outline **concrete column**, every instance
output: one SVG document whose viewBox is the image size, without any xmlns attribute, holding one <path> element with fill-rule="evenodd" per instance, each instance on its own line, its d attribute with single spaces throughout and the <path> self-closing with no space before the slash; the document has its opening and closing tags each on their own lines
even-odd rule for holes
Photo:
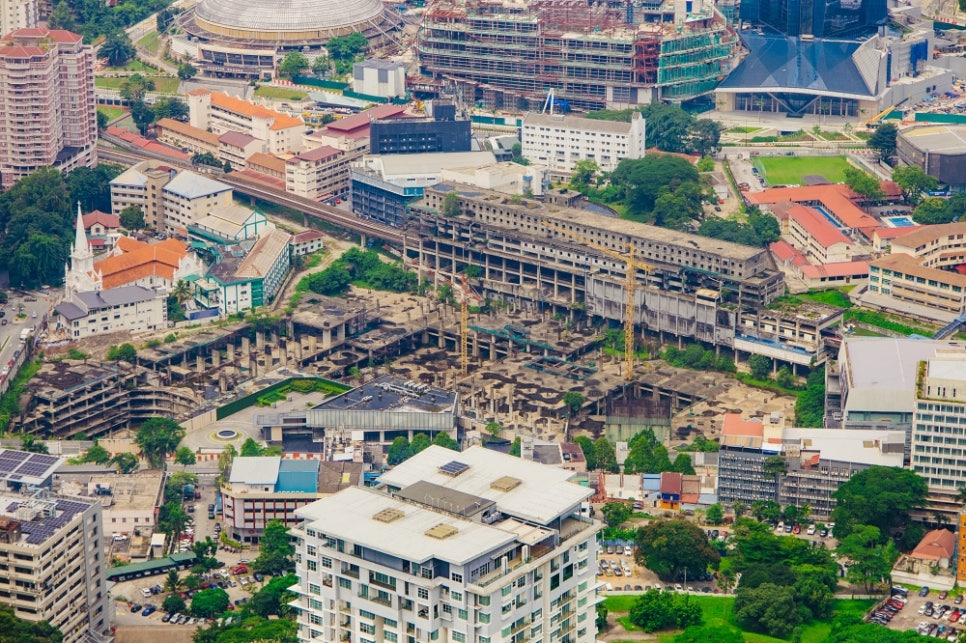
<svg viewBox="0 0 966 643">
<path fill-rule="evenodd" d="M 251 344 L 249 336 L 242 336 L 242 345 L 241 349 L 242 353 L 242 357 L 245 358 L 249 356 L 251 351 Z"/>
<path fill-rule="evenodd" d="M 211 352 L 212 362 L 212 368 L 219 368 L 221 360 L 220 350 L 216 349 Z"/>
<path fill-rule="evenodd" d="M 227 346 L 227 362 L 235 362 L 235 344 L 230 342 Z"/>
<path fill-rule="evenodd" d="M 196 357 L 196 371 L 199 373 L 205 373 L 205 361 L 204 357 L 199 353 Z"/>
<path fill-rule="evenodd" d="M 226 392 L 228 388 L 227 377 L 226 373 L 222 372 L 219 375 L 219 390 L 222 392 Z"/>
<path fill-rule="evenodd" d="M 256 331 L 255 335 L 256 345 L 256 351 L 261 353 L 264 348 L 265 342 L 265 334 L 260 332 Z"/>
</svg>

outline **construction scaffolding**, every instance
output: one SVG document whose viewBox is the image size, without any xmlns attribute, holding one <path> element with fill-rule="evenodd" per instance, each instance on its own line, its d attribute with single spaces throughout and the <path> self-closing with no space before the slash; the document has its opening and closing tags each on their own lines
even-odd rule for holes
<svg viewBox="0 0 966 643">
<path fill-rule="evenodd" d="M 587 110 L 627 107 L 667 96 L 679 101 L 709 92 L 728 67 L 728 59 L 735 54 L 737 39 L 724 17 L 711 6 L 698 13 L 676 16 L 673 2 L 588 3 L 576 0 L 537 0 L 527 3 L 510 0 L 439 0 L 426 12 L 416 48 L 423 73 L 452 80 L 473 91 L 475 99 L 494 109 L 538 109 L 549 88 L 574 108 Z"/>
</svg>

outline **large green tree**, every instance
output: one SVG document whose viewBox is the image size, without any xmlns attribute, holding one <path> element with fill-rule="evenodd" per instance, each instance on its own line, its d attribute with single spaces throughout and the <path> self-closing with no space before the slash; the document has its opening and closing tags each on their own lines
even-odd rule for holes
<svg viewBox="0 0 966 643">
<path fill-rule="evenodd" d="M 227 610 L 230 600 L 228 593 L 224 589 L 208 589 L 199 591 L 192 597 L 191 608 L 191 612 L 193 616 L 208 618 L 215 617 Z"/>
<path fill-rule="evenodd" d="M 290 51 L 285 56 L 279 67 L 279 73 L 283 76 L 290 78 L 301 75 L 310 68 L 310 64 L 307 58 L 301 53 L 297 51 Z"/>
<path fill-rule="evenodd" d="M 594 471 L 597 467 L 597 459 L 593 440 L 587 436 L 578 436 L 574 438 L 574 442 L 581 448 L 586 461 L 588 471 Z"/>
<path fill-rule="evenodd" d="M 287 589 L 297 584 L 298 579 L 293 573 L 281 576 L 276 576 L 264 585 L 251 599 L 251 610 L 259 616 L 267 618 L 273 615 L 283 615 L 289 612 L 288 603 L 296 597 Z"/>
<path fill-rule="evenodd" d="M 938 186 L 938 179 L 927 174 L 919 167 L 914 165 L 908 165 L 896 168 L 893 172 L 892 178 L 902 191 L 906 201 L 914 205 L 920 203 L 923 197 L 923 193 L 936 190 Z"/>
<path fill-rule="evenodd" d="M 848 561 L 846 578 L 851 583 L 864 589 L 866 593 L 871 593 L 876 586 L 888 581 L 892 567 L 899 555 L 893 541 L 889 539 L 883 545 L 880 532 L 877 527 L 868 525 L 855 525 L 850 533 L 842 539 L 837 549 L 838 555 Z"/>
<path fill-rule="evenodd" d="M 129 231 L 136 231 L 145 228 L 145 218 L 143 209 L 137 205 L 132 205 L 124 208 L 120 214 L 120 223 L 122 227 Z"/>
<path fill-rule="evenodd" d="M 601 511 L 607 524 L 612 527 L 619 527 L 625 523 L 632 515 L 632 508 L 625 502 L 616 501 L 604 504 Z"/>
<path fill-rule="evenodd" d="M 106 58 L 111 66 L 116 67 L 122 67 L 135 57 L 136 53 L 136 49 L 127 34 L 122 30 L 118 30 L 108 35 L 106 40 L 99 50 L 98 55 L 102 58 Z"/>
<path fill-rule="evenodd" d="M 913 213 L 913 218 L 917 224 L 926 225 L 943 224 L 952 222 L 958 215 L 950 205 L 950 201 L 942 198 L 924 198 L 916 207 Z"/>
<path fill-rule="evenodd" d="M 879 180 L 868 173 L 853 167 L 847 167 L 844 172 L 846 185 L 856 193 L 864 197 L 870 201 L 876 202 L 881 200 L 884 196 Z"/>
<path fill-rule="evenodd" d="M 684 184 L 689 183 L 698 184 L 699 174 L 696 168 L 683 158 L 662 154 L 650 154 L 641 159 L 623 159 L 611 174 L 611 183 L 622 195 L 629 214 L 640 217 L 649 217 L 659 197 L 666 194 L 673 194 Z"/>
<path fill-rule="evenodd" d="M 599 468 L 611 473 L 617 473 L 619 469 L 616 457 L 616 452 L 614 446 L 606 437 L 602 436 L 594 442 L 594 446 L 598 469 Z"/>
<path fill-rule="evenodd" d="M 138 457 L 132 453 L 122 452 L 113 457 L 111 463 L 123 474 L 134 473 L 139 469 L 140 463 Z"/>
<path fill-rule="evenodd" d="M 866 143 L 869 148 L 877 152 L 881 160 L 887 161 L 896 154 L 898 127 L 891 123 L 885 123 L 880 125 Z"/>
<path fill-rule="evenodd" d="M 61 643 L 64 637 L 61 631 L 53 626 L 47 621 L 32 621 L 24 620 L 16 616 L 13 608 L 4 604 L 0 604 L 0 643 Z"/>
<path fill-rule="evenodd" d="M 631 608 L 629 614 L 630 621 L 647 632 L 669 629 L 687 628 L 700 624 L 702 617 L 702 610 L 699 604 L 689 596 L 676 593 L 650 590 L 639 596 Z"/>
<path fill-rule="evenodd" d="M 270 520 L 264 529 L 259 544 L 259 555 L 251 564 L 253 571 L 275 574 L 294 571 L 294 558 L 295 549 L 291 541 L 288 528 L 280 520 Z"/>
<path fill-rule="evenodd" d="M 834 534 L 840 541 L 850 534 L 857 525 L 869 525 L 877 527 L 882 541 L 888 539 L 893 529 L 906 523 L 911 510 L 925 505 L 928 484 L 919 474 L 905 468 L 874 466 L 857 473 L 841 485 L 831 496 L 837 501 L 831 517 L 835 523 Z"/>
<path fill-rule="evenodd" d="M 135 441 L 140 448 L 144 457 L 153 468 L 163 469 L 165 465 L 165 460 L 168 455 L 175 452 L 185 434 L 185 429 L 171 418 L 156 417 L 146 420 L 139 428 L 135 436 Z"/>
<path fill-rule="evenodd" d="M 716 567 L 721 557 L 710 545 L 705 531 L 692 522 L 681 519 L 671 520 L 656 520 L 639 529 L 636 539 L 638 547 L 636 555 L 637 562 L 654 572 L 664 581 L 674 581 L 682 572 L 693 578 L 707 572 L 709 567 Z"/>
<path fill-rule="evenodd" d="M 779 638 L 788 638 L 796 627 L 808 618 L 808 610 L 796 602 L 794 588 L 787 586 L 781 586 L 770 583 L 765 583 L 755 588 L 739 587 L 735 597 L 734 610 L 736 621 L 744 629 Z"/>
</svg>

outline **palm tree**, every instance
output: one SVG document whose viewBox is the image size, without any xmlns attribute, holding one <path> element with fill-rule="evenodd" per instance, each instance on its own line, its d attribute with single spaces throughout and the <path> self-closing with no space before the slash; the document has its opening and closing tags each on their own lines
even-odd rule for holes
<svg viewBox="0 0 966 643">
<path fill-rule="evenodd" d="M 762 470 L 764 477 L 773 479 L 776 483 L 775 490 L 775 501 L 778 502 L 779 488 L 778 480 L 786 475 L 787 471 L 787 463 L 784 457 L 776 454 L 765 459 L 762 464 Z"/>
<path fill-rule="evenodd" d="M 966 485 L 958 489 L 957 493 L 957 497 L 960 503 L 966 508 Z"/>
<path fill-rule="evenodd" d="M 734 514 L 736 518 L 741 517 L 747 508 L 746 504 L 740 501 L 736 500 L 731 503 L 731 507 Z"/>
<path fill-rule="evenodd" d="M 119 67 L 123 66 L 135 56 L 136 50 L 134 46 L 127 35 L 124 31 L 116 31 L 108 36 L 98 53 L 100 57 L 107 58 L 109 64 L 113 67 Z"/>
<path fill-rule="evenodd" d="M 171 294 L 177 301 L 179 305 L 181 305 L 192 297 L 191 286 L 186 280 L 182 279 L 177 282 L 171 293 Z"/>
<path fill-rule="evenodd" d="M 169 570 L 165 580 L 165 587 L 166 591 L 174 593 L 178 590 L 182 583 L 177 570 L 175 569 Z"/>
</svg>

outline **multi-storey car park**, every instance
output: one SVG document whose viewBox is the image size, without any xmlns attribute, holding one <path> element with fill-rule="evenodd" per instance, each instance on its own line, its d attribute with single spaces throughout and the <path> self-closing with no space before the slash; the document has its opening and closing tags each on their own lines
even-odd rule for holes
<svg viewBox="0 0 966 643">
<path fill-rule="evenodd" d="M 565 313 L 582 308 L 587 314 L 611 320 L 624 319 L 627 264 L 601 249 L 626 256 L 633 243 L 637 261 L 650 265 L 650 271 L 638 273 L 634 321 L 650 332 L 689 338 L 747 353 L 756 353 L 803 366 L 823 361 L 824 336 L 836 322 L 836 312 L 820 306 L 804 311 L 762 310 L 785 292 L 783 278 L 767 250 L 633 222 L 553 203 L 555 194 L 548 195 L 548 204 L 510 198 L 502 194 L 464 186 L 441 184 L 426 189 L 423 199 L 410 206 L 413 218 L 406 231 L 405 256 L 424 274 L 452 275 L 473 264 L 482 270 L 477 287 L 484 296 L 520 307 Z M 444 197 L 455 188 L 459 198 L 459 215 L 440 216 Z"/>
<path fill-rule="evenodd" d="M 422 72 L 432 77 L 452 79 L 466 88 L 465 97 L 483 101 L 488 108 L 535 109 L 542 105 L 549 89 L 553 89 L 557 99 L 579 109 L 624 108 L 659 100 L 683 101 L 710 93 L 728 71 L 736 53 L 737 36 L 712 3 L 666 0 L 662 2 L 590 3 L 567 0 L 470 0 L 463 2 L 440 0 L 427 10 L 416 46 Z"/>
</svg>

